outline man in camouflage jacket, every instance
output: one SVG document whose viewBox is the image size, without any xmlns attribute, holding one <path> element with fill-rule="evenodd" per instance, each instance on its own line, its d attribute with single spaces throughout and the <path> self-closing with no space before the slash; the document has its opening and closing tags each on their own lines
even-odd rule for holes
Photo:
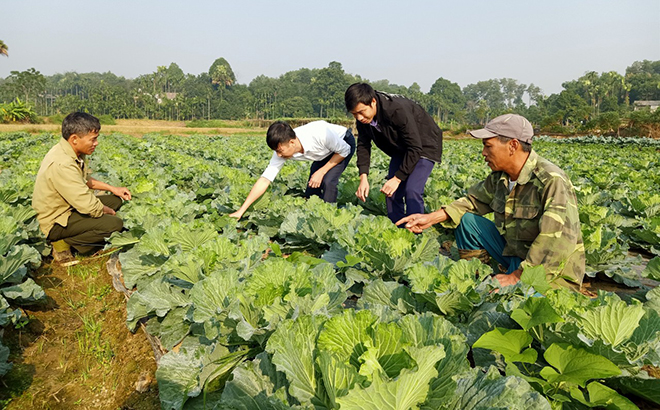
<svg viewBox="0 0 660 410">
<path fill-rule="evenodd" d="M 482 139 L 483 147 L 482 154 L 493 172 L 483 181 L 470 188 L 467 195 L 433 213 L 411 215 L 398 221 L 397 225 L 405 223 L 405 227 L 413 232 L 418 233 L 436 223 L 440 223 L 447 228 L 456 228 L 456 240 L 461 256 L 475 256 L 475 252 L 487 252 L 508 270 L 505 274 L 495 275 L 502 287 L 517 283 L 524 267 L 543 265 L 553 285 L 577 288 L 581 285 L 585 270 L 585 255 L 574 188 L 565 173 L 555 165 L 538 155 L 531 147 L 533 132 L 532 126 L 523 116 L 507 114 L 491 120 L 484 129 L 469 132 L 473 137 Z M 480 216 L 493 212 L 494 223 Z"/>
</svg>

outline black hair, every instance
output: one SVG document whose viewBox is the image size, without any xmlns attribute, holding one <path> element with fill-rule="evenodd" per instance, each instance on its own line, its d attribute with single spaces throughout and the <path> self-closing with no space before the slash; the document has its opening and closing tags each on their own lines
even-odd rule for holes
<svg viewBox="0 0 660 410">
<path fill-rule="evenodd" d="M 101 126 L 99 119 L 90 114 L 82 112 L 73 112 L 65 117 L 62 123 L 62 136 L 67 142 L 71 135 L 75 134 L 81 137 L 91 133 L 99 133 Z"/>
<path fill-rule="evenodd" d="M 366 105 L 370 105 L 376 97 L 376 93 L 374 89 L 368 84 L 364 83 L 354 83 L 346 90 L 345 95 L 345 104 L 346 108 L 349 112 L 353 110 L 360 103 Z"/>
<path fill-rule="evenodd" d="M 296 135 L 291 126 L 287 123 L 283 121 L 277 121 L 270 125 L 267 132 L 266 141 L 268 146 L 273 150 L 277 150 L 281 143 L 285 143 L 296 138 Z"/>
<path fill-rule="evenodd" d="M 518 140 L 518 141 L 521 145 L 522 149 L 523 152 L 527 153 L 531 152 L 532 147 L 531 143 L 529 143 Z M 504 144 L 509 143 L 507 142 L 513 139 L 513 138 L 498 135 L 497 138 L 500 143 Z"/>
</svg>

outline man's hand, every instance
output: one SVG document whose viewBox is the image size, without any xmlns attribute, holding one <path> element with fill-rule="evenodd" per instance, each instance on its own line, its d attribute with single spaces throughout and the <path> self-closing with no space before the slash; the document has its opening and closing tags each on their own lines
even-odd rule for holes
<svg viewBox="0 0 660 410">
<path fill-rule="evenodd" d="M 397 177 L 393 177 L 387 181 L 383 186 L 380 191 L 383 192 L 386 196 L 391 197 L 395 192 L 399 186 L 401 182 L 401 180 Z"/>
<path fill-rule="evenodd" d="M 431 214 L 413 214 L 408 216 L 401 219 L 394 224 L 398 226 L 405 223 L 405 228 L 414 233 L 420 233 L 434 224 Z"/>
<path fill-rule="evenodd" d="M 322 182 L 325 175 L 325 172 L 321 169 L 319 169 L 311 176 L 308 182 L 308 186 L 312 188 L 316 188 L 320 187 Z"/>
<path fill-rule="evenodd" d="M 394 224 L 398 226 L 405 223 L 405 228 L 414 233 L 419 233 L 435 224 L 443 222 L 447 220 L 448 216 L 444 209 L 442 208 L 434 212 L 427 214 L 413 214 L 401 219 Z"/>
<path fill-rule="evenodd" d="M 509 274 L 498 274 L 494 276 L 500 284 L 500 288 L 513 285 L 520 281 L 521 276 L 522 272 L 522 269 L 518 269 Z"/>
<path fill-rule="evenodd" d="M 364 178 L 361 177 L 360 182 L 360 183 L 357 190 L 356 195 L 361 201 L 365 202 L 367 197 L 369 193 L 369 189 L 370 189 L 369 183 L 366 177 Z"/>
<path fill-rule="evenodd" d="M 127 188 L 123 187 L 114 187 L 111 191 L 113 194 L 125 200 L 129 200 L 133 197 L 132 196 L 130 192 Z"/>
<path fill-rule="evenodd" d="M 104 205 L 103 208 L 103 213 L 106 214 L 112 215 L 116 215 L 116 213 L 113 209 L 109 207 Z"/>
<path fill-rule="evenodd" d="M 228 215 L 229 217 L 236 218 L 238 220 L 240 220 L 243 215 L 244 212 L 243 212 L 239 210 Z"/>
</svg>

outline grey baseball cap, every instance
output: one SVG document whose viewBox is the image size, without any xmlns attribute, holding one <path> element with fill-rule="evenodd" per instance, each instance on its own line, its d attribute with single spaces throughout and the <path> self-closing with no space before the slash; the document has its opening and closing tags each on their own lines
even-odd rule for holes
<svg viewBox="0 0 660 410">
<path fill-rule="evenodd" d="M 486 124 L 485 128 L 477 130 L 470 130 L 469 132 L 474 138 L 484 139 L 501 136 L 517 139 L 520 141 L 532 144 L 532 138 L 534 134 L 533 127 L 527 119 L 517 114 L 504 114 L 493 119 Z"/>
</svg>

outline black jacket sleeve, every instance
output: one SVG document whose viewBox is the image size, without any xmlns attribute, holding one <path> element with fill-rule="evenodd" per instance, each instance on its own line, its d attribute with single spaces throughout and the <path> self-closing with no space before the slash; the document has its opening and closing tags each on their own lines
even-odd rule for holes
<svg viewBox="0 0 660 410">
<path fill-rule="evenodd" d="M 372 131 L 369 125 L 365 125 L 356 120 L 356 127 L 358 134 L 356 151 L 357 155 L 357 163 L 359 174 L 369 174 L 370 166 L 371 149 L 372 141 L 371 137 Z"/>
</svg>

